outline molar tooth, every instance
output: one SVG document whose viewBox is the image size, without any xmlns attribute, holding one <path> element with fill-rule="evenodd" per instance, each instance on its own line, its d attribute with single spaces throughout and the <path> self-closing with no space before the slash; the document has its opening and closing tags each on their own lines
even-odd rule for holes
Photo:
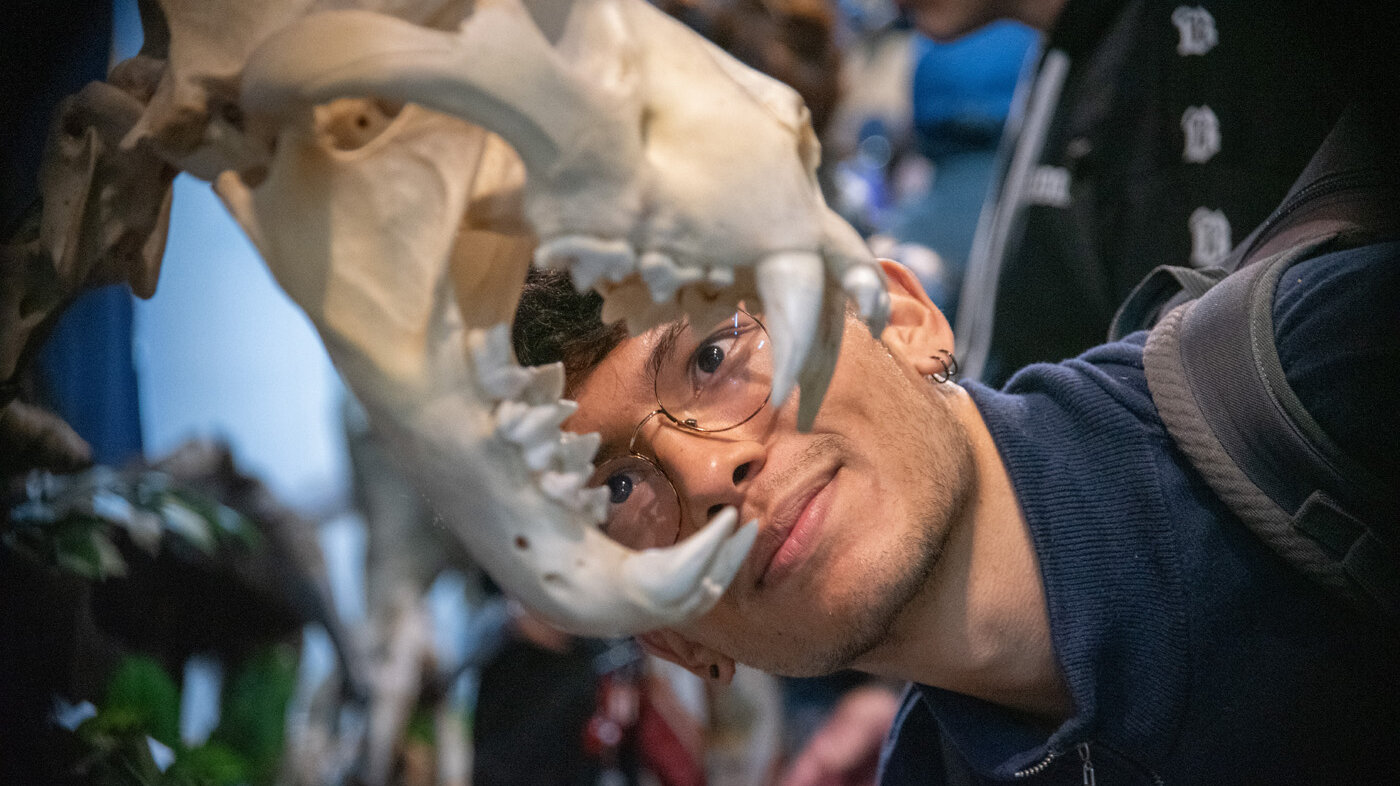
<svg viewBox="0 0 1400 786">
<path fill-rule="evenodd" d="M 600 523 L 606 519 L 608 506 L 610 501 L 610 490 L 605 487 L 587 488 L 581 489 L 576 498 L 575 509 L 587 515 L 592 523 Z"/>
<path fill-rule="evenodd" d="M 482 388 L 488 395 L 497 400 L 504 400 L 518 398 L 531 379 L 527 370 L 516 367 L 512 368 L 504 368 L 489 372 L 478 373 L 477 379 Z"/>
<path fill-rule="evenodd" d="M 574 402 L 562 400 L 542 405 L 528 405 L 509 401 L 501 403 L 497 410 L 498 416 L 497 434 L 518 446 L 533 447 L 542 443 L 553 445 L 556 441 L 560 426 L 578 407 Z"/>
<path fill-rule="evenodd" d="M 578 291 L 585 292 L 604 277 L 612 281 L 619 281 L 635 270 L 635 256 L 628 242 L 620 239 L 608 239 L 578 235 L 557 238 L 541 243 L 534 254 L 535 266 L 568 269 Z"/>
<path fill-rule="evenodd" d="M 596 432 L 584 434 L 578 434 L 571 432 L 563 432 L 556 453 L 559 463 L 559 468 L 564 471 L 592 472 L 592 458 L 596 453 L 601 440 L 601 435 Z"/>
<path fill-rule="evenodd" d="M 824 270 L 820 258 L 808 252 L 779 252 L 760 261 L 756 268 L 756 285 L 761 298 L 768 331 L 771 339 L 774 366 L 771 401 L 780 407 L 791 392 L 812 348 L 822 308 Z"/>
<path fill-rule="evenodd" d="M 699 281 L 703 275 L 703 271 L 678 265 L 668 255 L 654 251 L 644 253 L 639 264 L 639 271 L 648 288 L 653 302 L 662 303 L 671 300 L 682 286 Z"/>
<path fill-rule="evenodd" d="M 496 421 L 496 433 L 504 438 L 509 438 L 507 435 L 519 427 L 520 422 L 529 414 L 532 405 L 510 399 L 499 402 L 493 413 Z"/>
<path fill-rule="evenodd" d="M 509 327 L 504 324 L 498 324 L 488 329 L 471 331 L 468 337 L 468 346 L 478 382 L 484 391 L 497 400 L 517 399 L 531 378 L 530 372 L 514 364 L 509 335 Z"/>
<path fill-rule="evenodd" d="M 530 445 L 521 445 L 521 454 L 526 464 L 532 471 L 539 472 L 549 471 L 555 463 L 557 452 L 557 444 L 549 442 L 541 442 Z"/>
<path fill-rule="evenodd" d="M 545 471 L 538 476 L 538 484 L 544 494 L 573 508 L 579 492 L 583 490 L 586 478 L 580 474 Z"/>
<path fill-rule="evenodd" d="M 518 397 L 527 403 L 534 405 L 540 405 L 554 402 L 560 399 L 564 391 L 565 381 L 564 367 L 560 362 L 546 365 L 531 367 L 525 370 L 529 376 Z"/>
</svg>

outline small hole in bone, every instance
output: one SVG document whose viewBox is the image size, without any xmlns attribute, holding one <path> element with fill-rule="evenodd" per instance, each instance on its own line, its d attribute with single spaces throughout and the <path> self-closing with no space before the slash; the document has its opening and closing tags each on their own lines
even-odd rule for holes
<svg viewBox="0 0 1400 786">
<path fill-rule="evenodd" d="M 516 536 L 514 543 L 517 548 L 523 550 L 527 550 L 529 547 L 529 540 L 523 536 Z"/>
<path fill-rule="evenodd" d="M 363 99 L 339 99 L 316 108 L 316 123 L 318 128 L 328 139 L 333 148 L 346 151 L 359 149 L 374 139 L 390 125 L 399 108 Z"/>
<path fill-rule="evenodd" d="M 544 583 L 564 586 L 565 582 L 560 574 L 551 572 L 543 575 Z"/>
</svg>

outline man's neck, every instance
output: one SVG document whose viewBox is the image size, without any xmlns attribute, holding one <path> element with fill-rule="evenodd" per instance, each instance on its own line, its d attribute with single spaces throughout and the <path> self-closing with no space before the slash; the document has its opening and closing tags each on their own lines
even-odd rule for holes
<svg viewBox="0 0 1400 786">
<path fill-rule="evenodd" d="M 970 440 L 976 473 L 975 491 L 963 515 L 953 523 L 941 555 L 924 590 L 909 604 L 886 643 L 860 660 L 855 666 L 881 675 L 910 680 L 973 696 L 1051 721 L 1063 719 L 1072 712 L 1072 704 L 1052 648 L 1041 574 L 1030 536 L 1005 467 L 978 410 L 967 394 L 959 390 L 952 405 Z"/>
</svg>

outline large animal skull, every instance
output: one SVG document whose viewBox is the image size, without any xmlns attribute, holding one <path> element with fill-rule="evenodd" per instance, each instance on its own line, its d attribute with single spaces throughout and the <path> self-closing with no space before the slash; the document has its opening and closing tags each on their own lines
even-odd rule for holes
<svg viewBox="0 0 1400 786">
<path fill-rule="evenodd" d="M 782 402 L 800 379 L 804 393 L 800 421 L 809 425 L 828 381 L 839 343 L 841 298 L 824 297 L 828 280 L 839 284 L 868 318 L 881 322 L 885 308 L 883 282 L 858 235 L 824 206 L 814 175 L 819 149 L 796 91 L 748 68 L 641 0 L 581 0 L 572 4 L 541 3 L 537 13 L 560 32 L 552 43 L 520 0 L 483 0 L 454 33 L 362 11 L 316 13 L 284 28 L 258 48 L 244 73 L 242 104 L 251 113 L 280 119 L 336 97 L 365 95 L 416 103 L 472 121 L 504 136 L 520 155 L 527 172 L 524 211 L 540 240 L 536 263 L 569 267 L 580 289 L 597 285 L 610 302 L 604 317 L 626 317 L 636 330 L 679 315 L 676 306 L 697 315 L 758 295 L 775 343 L 774 399 Z"/>
<path fill-rule="evenodd" d="M 497 292 L 477 290 L 459 307 L 449 261 L 490 272 L 517 287 L 529 262 L 530 243 L 503 239 L 484 255 L 479 230 L 459 232 L 473 195 L 483 204 L 511 186 L 511 167 L 481 160 L 511 153 L 480 128 L 409 104 L 390 117 L 375 102 L 356 99 L 328 105 L 284 127 L 265 179 L 252 189 L 231 171 L 220 178 L 217 189 L 259 248 L 283 287 L 311 316 L 338 368 L 364 404 L 379 432 L 408 463 L 431 500 L 475 558 L 515 596 L 560 626 L 593 635 L 668 625 L 707 609 L 731 578 L 753 539 L 753 525 L 731 536 L 737 519 L 732 511 L 690 541 L 669 551 L 631 552 L 598 532 L 604 491 L 583 488 L 597 441 L 561 433 L 559 425 L 573 409 L 560 399 L 563 381 L 560 368 L 521 369 L 513 364 L 505 322 L 486 329 L 467 329 L 461 313 L 503 315 Z M 505 183 L 472 176 L 503 172 Z"/>
<path fill-rule="evenodd" d="M 634 331 L 686 313 L 702 319 L 739 302 L 760 302 L 775 349 L 774 400 L 800 389 L 799 425 L 810 425 L 834 367 L 848 295 L 878 331 L 888 304 L 880 274 L 856 233 L 824 205 L 814 175 L 818 148 L 797 93 L 741 64 L 641 0 L 476 0 L 365 0 L 362 10 L 331 10 L 340 0 L 159 0 L 168 40 L 168 67 L 122 146 L 131 156 L 153 151 L 180 168 L 210 179 L 290 296 L 315 322 L 337 366 L 457 537 L 507 591 L 564 629 L 589 634 L 613 634 L 677 624 L 709 609 L 737 570 L 757 531 L 727 510 L 689 540 L 669 549 L 630 552 L 599 533 L 605 492 L 583 488 L 598 440 L 559 431 L 573 405 L 561 401 L 561 369 L 516 366 L 508 339 L 514 301 L 528 263 L 566 267 L 580 288 L 595 287 L 605 295 L 605 319 L 625 318 Z"/>
<path fill-rule="evenodd" d="M 241 99 L 251 130 L 272 129 L 276 153 L 266 171 L 222 175 L 218 187 L 289 293 L 315 320 L 337 365 L 475 555 L 509 590 L 556 623 L 580 633 L 614 633 L 672 624 L 707 610 L 733 575 L 755 535 L 752 523 L 733 534 L 735 514 L 728 510 L 688 542 L 669 550 L 631 553 L 598 534 L 603 492 L 582 488 L 596 441 L 563 435 L 557 426 L 570 414 L 558 369 L 520 370 L 510 357 L 507 322 L 526 259 L 517 244 L 487 254 L 459 229 L 474 195 L 510 189 L 473 180 L 490 136 L 448 114 L 496 131 L 510 143 L 525 167 L 524 214 L 539 239 L 536 264 L 567 266 L 580 288 L 597 285 L 606 297 L 605 317 L 626 317 L 635 330 L 687 311 L 697 315 L 760 298 L 776 348 L 775 398 L 802 384 L 802 422 L 811 422 L 834 363 L 844 309 L 843 289 L 869 317 L 882 318 L 884 288 L 857 235 L 822 204 L 814 177 L 817 149 L 796 93 L 749 70 L 640 0 L 587 0 L 544 22 L 554 41 L 518 1 L 481 2 L 455 33 L 363 11 L 320 12 L 287 26 L 257 47 L 244 74 Z M 500 286 L 454 289 L 449 263 L 457 279 L 494 277 Z"/>
</svg>

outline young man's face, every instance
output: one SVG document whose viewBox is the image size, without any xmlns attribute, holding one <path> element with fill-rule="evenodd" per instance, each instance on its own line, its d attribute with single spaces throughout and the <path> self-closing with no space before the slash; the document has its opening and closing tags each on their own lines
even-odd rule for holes
<svg viewBox="0 0 1400 786">
<path fill-rule="evenodd" d="M 696 434 L 653 416 L 638 432 L 636 425 L 657 408 L 653 370 L 658 346 L 675 341 L 662 363 L 695 361 L 694 342 L 676 341 L 665 325 L 621 343 L 577 390 L 579 410 L 567 425 L 573 431 L 602 433 L 598 466 L 632 447 L 661 467 L 681 502 L 679 522 L 657 521 L 650 545 L 669 545 L 673 536 L 689 537 L 724 505 L 738 508 L 741 522 L 759 519 L 759 538 L 724 596 L 713 610 L 679 633 L 688 640 L 764 670 L 793 675 L 823 674 L 842 667 L 883 641 L 902 608 L 925 586 L 951 522 L 963 508 L 972 483 L 971 456 L 964 430 L 950 411 L 946 395 L 895 355 L 928 351 L 924 341 L 911 351 L 901 339 L 882 345 L 856 320 L 848 319 L 835 375 L 810 434 L 795 429 L 796 395 L 782 406 L 767 405 L 743 425 L 716 434 Z"/>
</svg>

